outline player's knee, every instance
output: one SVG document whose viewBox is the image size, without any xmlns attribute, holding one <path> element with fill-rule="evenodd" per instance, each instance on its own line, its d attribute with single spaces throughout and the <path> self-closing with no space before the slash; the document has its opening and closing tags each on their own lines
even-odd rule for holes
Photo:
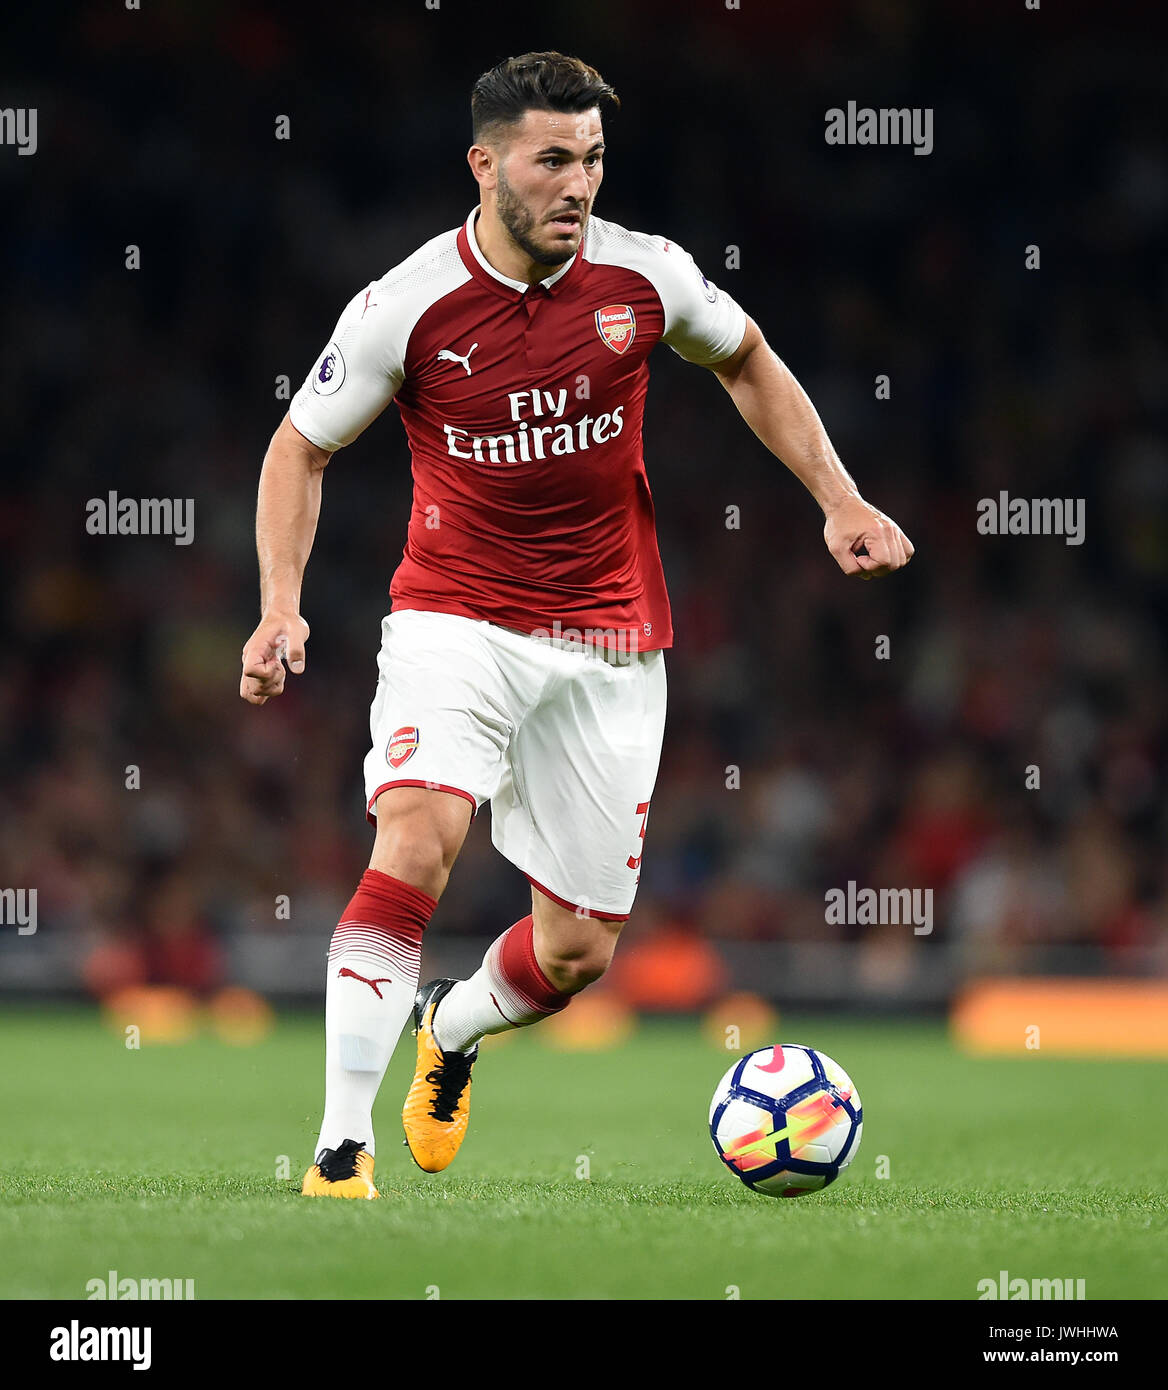
<svg viewBox="0 0 1168 1390">
<path fill-rule="evenodd" d="M 608 968 L 609 960 L 588 957 L 563 960 L 553 960 L 544 964 L 544 972 L 556 989 L 565 994 L 575 994 L 601 978 Z"/>
<path fill-rule="evenodd" d="M 616 933 L 606 933 L 589 941 L 557 949 L 552 947 L 543 963 L 544 972 L 555 987 L 563 993 L 574 994 L 600 979 L 610 967 L 616 942 Z"/>
<path fill-rule="evenodd" d="M 464 821 L 469 821 L 469 805 L 464 815 L 458 812 L 458 808 L 402 797 L 384 793 L 377 802 L 377 837 L 370 866 L 404 881 L 435 897 L 440 897 L 467 830 Z"/>
<path fill-rule="evenodd" d="M 389 866 L 383 868 L 376 853 L 373 866 L 437 898 L 444 889 L 450 870 L 439 841 L 414 838 L 397 841 L 389 836 L 383 861 Z"/>
<path fill-rule="evenodd" d="M 555 971 L 555 978 L 552 982 L 561 994 L 577 994 L 586 987 L 596 983 L 609 967 L 609 962 L 596 956 L 573 960 L 556 960 L 551 968 Z"/>
</svg>

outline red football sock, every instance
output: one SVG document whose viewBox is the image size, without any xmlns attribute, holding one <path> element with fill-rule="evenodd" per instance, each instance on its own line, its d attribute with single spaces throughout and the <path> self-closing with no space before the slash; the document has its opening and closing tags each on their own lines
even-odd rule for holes
<svg viewBox="0 0 1168 1390">
<path fill-rule="evenodd" d="M 326 1100 L 324 1117 L 316 1151 L 338 1147 L 346 1139 L 358 1140 L 374 1153 L 371 1108 L 396 1042 L 411 1012 L 418 982 L 422 934 L 436 906 L 436 900 L 420 890 L 379 870 L 367 869 L 335 930 L 328 954 L 326 997 Z"/>
<path fill-rule="evenodd" d="M 435 1038 L 442 1050 L 469 1051 L 482 1036 L 529 1025 L 565 1008 L 573 996 L 558 991 L 541 969 L 536 958 L 533 940 L 533 918 L 528 914 L 490 945 L 480 969 L 467 980 L 459 981 L 442 1000 L 435 1015 Z"/>
</svg>

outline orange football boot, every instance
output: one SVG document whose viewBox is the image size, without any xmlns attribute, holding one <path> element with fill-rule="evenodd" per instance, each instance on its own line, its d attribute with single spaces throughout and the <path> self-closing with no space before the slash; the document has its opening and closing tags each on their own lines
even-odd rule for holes
<svg viewBox="0 0 1168 1390">
<path fill-rule="evenodd" d="M 304 1196 L 363 1199 L 372 1200 L 380 1196 L 373 1182 L 374 1157 L 364 1147 L 364 1141 L 345 1140 L 338 1149 L 323 1149 L 316 1163 L 309 1168 L 304 1177 L 301 1192 Z"/>
<path fill-rule="evenodd" d="M 478 1055 L 478 1045 L 466 1053 L 452 1052 L 444 1053 L 435 1040 L 433 1030 L 434 1013 L 441 1000 L 457 981 L 440 978 L 418 989 L 414 1009 L 417 1062 L 414 1079 L 406 1098 L 402 1114 L 407 1146 L 416 1164 L 424 1171 L 432 1173 L 442 1171 L 452 1162 L 463 1140 L 468 1125 L 471 1070 Z"/>
</svg>

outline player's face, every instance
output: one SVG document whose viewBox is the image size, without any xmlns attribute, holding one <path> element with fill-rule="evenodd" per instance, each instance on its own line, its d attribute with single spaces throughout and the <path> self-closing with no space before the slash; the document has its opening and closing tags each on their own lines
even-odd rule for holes
<svg viewBox="0 0 1168 1390">
<path fill-rule="evenodd" d="M 495 191 L 496 213 L 512 239 L 536 264 L 554 266 L 565 263 L 578 250 L 592 205 L 603 176 L 603 140 L 598 109 L 578 114 L 536 110 L 526 112 L 522 122 L 509 133 L 507 145 L 499 154 Z"/>
</svg>

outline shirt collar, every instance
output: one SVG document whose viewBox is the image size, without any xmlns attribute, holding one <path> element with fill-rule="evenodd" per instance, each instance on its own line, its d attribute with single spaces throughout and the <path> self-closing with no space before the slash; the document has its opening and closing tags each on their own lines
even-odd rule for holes
<svg viewBox="0 0 1168 1390">
<path fill-rule="evenodd" d="M 513 279 L 503 274 L 490 264 L 482 252 L 477 240 L 475 224 L 482 205 L 476 205 L 469 215 L 465 224 L 466 240 L 473 256 L 481 268 L 493 279 L 521 294 L 535 287 L 526 282 Z M 549 288 L 557 283 L 571 269 L 577 258 L 579 250 L 573 256 L 553 273 L 536 284 L 545 288 Z"/>
</svg>

